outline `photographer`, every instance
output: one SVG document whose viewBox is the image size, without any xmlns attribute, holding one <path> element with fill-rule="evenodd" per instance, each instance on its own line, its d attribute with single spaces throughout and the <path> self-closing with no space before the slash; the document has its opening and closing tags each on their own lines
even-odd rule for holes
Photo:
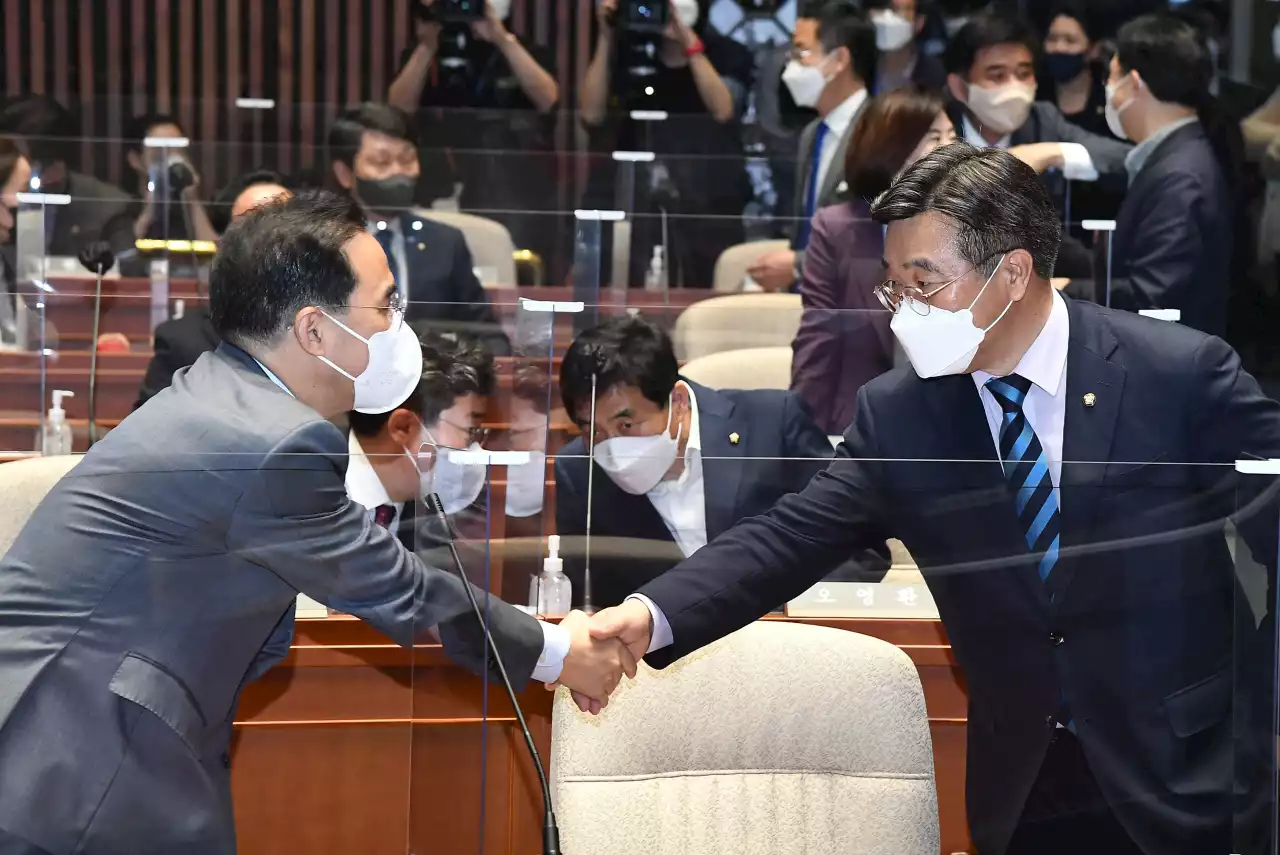
<svg viewBox="0 0 1280 855">
<path fill-rule="evenodd" d="M 669 284 L 710 288 L 715 261 L 722 250 L 743 240 L 742 211 L 750 196 L 738 120 L 753 78 L 753 58 L 744 47 L 700 24 L 703 14 L 696 0 L 660 0 L 665 6 L 628 0 L 603 0 L 598 7 L 596 48 L 582 84 L 579 108 L 594 151 L 652 151 L 658 160 L 637 170 L 634 199 L 622 200 L 638 213 L 631 251 L 631 282 L 641 279 L 655 246 L 663 242 L 661 219 L 651 215 L 660 211 L 680 217 L 666 229 L 673 242 L 664 252 L 671 268 Z M 616 171 L 613 161 L 602 157 L 588 189 L 587 207 L 617 208 Z M 640 121 L 630 118 L 633 110 L 659 111 L 668 115 L 664 121 Z"/>
</svg>

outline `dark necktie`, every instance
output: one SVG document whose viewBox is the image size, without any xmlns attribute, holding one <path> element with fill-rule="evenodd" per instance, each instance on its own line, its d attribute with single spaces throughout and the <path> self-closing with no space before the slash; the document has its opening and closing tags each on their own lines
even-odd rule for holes
<svg viewBox="0 0 1280 855">
<path fill-rule="evenodd" d="M 384 250 L 387 256 L 390 269 L 398 287 L 399 287 L 399 260 L 394 248 L 394 231 L 388 224 L 388 228 L 375 229 L 373 233 L 378 242 Z"/>
<path fill-rule="evenodd" d="M 1059 505 L 1048 468 L 1048 459 L 1039 440 L 1026 417 L 1023 406 L 1032 382 L 1014 373 L 1003 378 L 993 378 L 985 384 L 1003 410 L 999 441 L 1000 457 L 1004 473 L 1015 501 L 1015 508 L 1028 548 L 1034 553 L 1043 553 L 1038 569 L 1041 580 L 1047 580 L 1058 558 L 1060 527 Z"/>
<path fill-rule="evenodd" d="M 384 504 L 375 508 L 374 521 L 377 525 L 386 529 L 390 528 L 395 516 L 395 506 L 391 504 Z"/>
<path fill-rule="evenodd" d="M 806 249 L 811 233 L 811 220 L 816 210 L 820 189 L 818 185 L 821 166 L 823 143 L 829 129 L 825 122 L 820 122 L 816 129 L 810 159 L 810 166 L 807 181 L 803 216 L 803 220 L 799 225 L 797 244 L 798 249 Z"/>
</svg>

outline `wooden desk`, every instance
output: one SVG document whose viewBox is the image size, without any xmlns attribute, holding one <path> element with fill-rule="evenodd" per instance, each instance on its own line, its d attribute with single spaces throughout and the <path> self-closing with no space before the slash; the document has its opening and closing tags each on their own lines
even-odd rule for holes
<svg viewBox="0 0 1280 855">
<path fill-rule="evenodd" d="M 242 855 L 350 855 L 404 855 L 410 853 L 531 855 L 538 850 L 541 815 L 539 789 L 504 693 L 451 664 L 435 644 L 404 651 L 355 618 L 299 619 L 293 649 L 285 662 L 245 690 L 239 706 L 232 752 L 232 780 Z M 916 662 L 923 683 L 933 737 L 941 817 L 943 855 L 970 850 L 963 801 L 966 689 L 939 621 L 924 620 L 829 620 L 803 621 L 860 632 L 898 644 Z M 522 693 L 522 706 L 544 759 L 549 748 L 551 695 L 535 684 Z"/>
</svg>

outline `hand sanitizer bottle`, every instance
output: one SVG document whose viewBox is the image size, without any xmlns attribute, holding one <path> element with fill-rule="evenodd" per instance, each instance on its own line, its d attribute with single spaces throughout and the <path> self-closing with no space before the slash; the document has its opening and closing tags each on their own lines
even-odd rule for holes
<svg viewBox="0 0 1280 855">
<path fill-rule="evenodd" d="M 562 560 L 559 556 L 560 539 L 559 535 L 550 535 L 548 539 L 549 556 L 544 559 L 543 569 L 538 581 L 538 612 L 543 615 L 567 615 L 571 607 L 571 582 L 564 574 Z"/>
<path fill-rule="evenodd" d="M 66 419 L 66 414 L 61 402 L 64 397 L 73 397 L 74 393 L 67 390 L 52 390 L 52 406 L 48 412 L 42 435 L 40 438 L 42 454 L 46 456 L 71 454 L 73 450 L 73 438 L 71 428 Z"/>
</svg>

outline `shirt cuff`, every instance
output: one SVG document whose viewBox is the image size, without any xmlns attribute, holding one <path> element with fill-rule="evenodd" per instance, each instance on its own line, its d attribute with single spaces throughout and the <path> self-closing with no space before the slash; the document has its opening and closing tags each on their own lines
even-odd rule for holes
<svg viewBox="0 0 1280 855">
<path fill-rule="evenodd" d="M 542 653 L 532 673 L 532 680 L 545 683 L 554 683 L 559 679 L 565 659 L 570 651 L 570 636 L 568 630 L 558 625 L 539 621 L 544 635 L 544 644 Z"/>
<path fill-rule="evenodd" d="M 640 601 L 647 607 L 651 615 L 653 626 L 649 646 L 646 654 L 673 645 L 673 633 L 670 625 L 664 614 L 650 598 L 642 594 L 633 594 L 626 598 Z"/>
<path fill-rule="evenodd" d="M 1080 143 L 1061 142 L 1059 145 L 1061 149 L 1063 161 L 1063 174 L 1066 179 L 1074 181 L 1097 181 L 1099 176 L 1098 172 L 1087 149 Z"/>
</svg>

